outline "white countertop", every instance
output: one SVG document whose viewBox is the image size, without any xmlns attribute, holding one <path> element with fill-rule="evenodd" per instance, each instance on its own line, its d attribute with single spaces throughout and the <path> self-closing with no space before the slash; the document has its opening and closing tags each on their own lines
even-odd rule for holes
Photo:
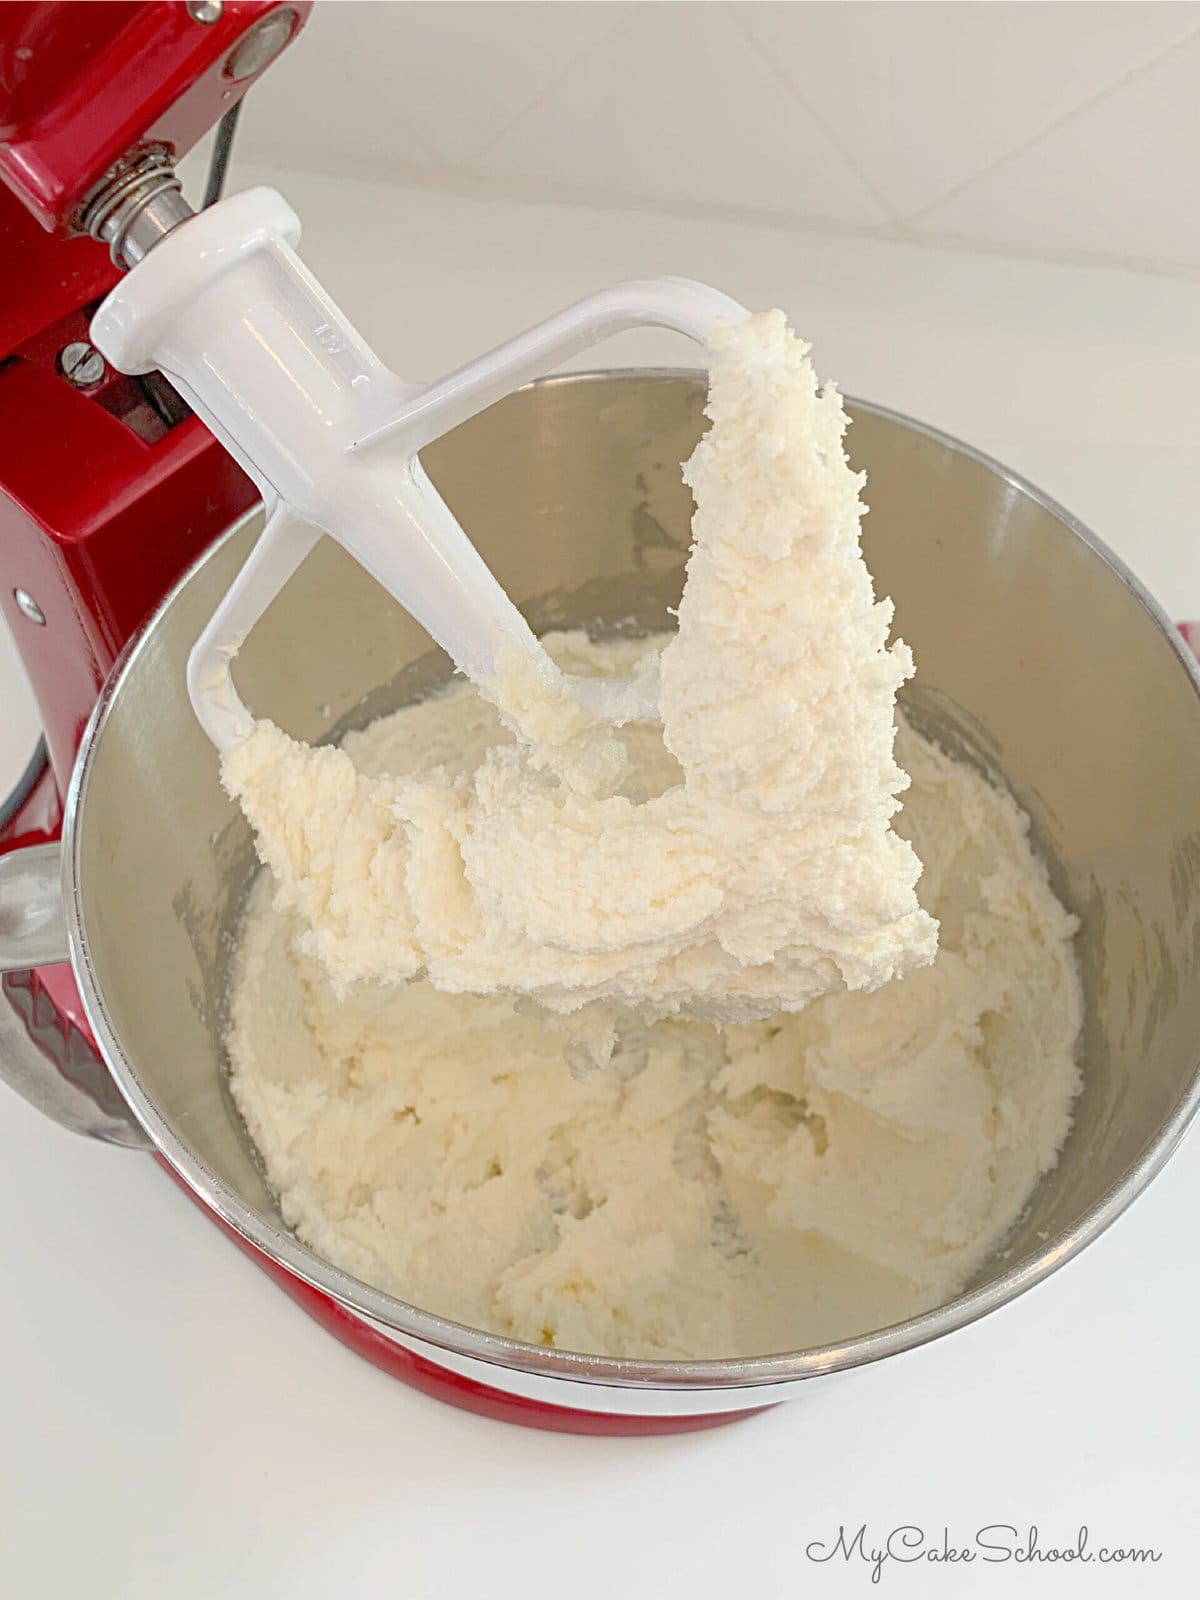
<svg viewBox="0 0 1200 1600">
<path fill-rule="evenodd" d="M 1195 1593 L 1200 1381 L 1194 1349 L 1200 1316 L 1200 1164 L 1194 1135 L 1129 1215 L 1047 1284 L 950 1340 L 811 1390 L 772 1413 L 710 1433 L 645 1441 L 558 1437 L 486 1421 L 436 1403 L 366 1365 L 313 1325 L 143 1157 L 86 1143 L 54 1128 L 8 1091 L 0 1091 L 0 1374 L 0 1593 L 15 1596 L 135 1600 L 469 1597 L 723 1595 L 1179 1595 Z M 505 203 L 294 175 L 278 181 L 306 221 L 305 257 L 387 360 L 413 377 L 431 376 L 577 295 L 619 277 L 671 270 L 710 280 L 752 305 L 781 304 L 846 391 L 889 403 L 972 441 L 1028 475 L 1092 525 L 1178 616 L 1200 616 L 1200 451 L 1195 440 L 1200 349 L 1200 283 L 705 221 Z M 1164 1556 L 1151 1568 L 888 1565 L 876 1589 L 863 1561 L 812 1563 L 805 1548 L 865 1523 L 874 1542 L 906 1523 L 962 1543 L 987 1524 L 1037 1525 L 1041 1547 L 1069 1546 L 1086 1523 L 1094 1545 L 1154 1545 Z M 24 765 L 36 727 L 7 638 L 0 639 L 0 792 Z M 688 359 L 680 341 L 630 336 L 604 359 Z"/>
</svg>

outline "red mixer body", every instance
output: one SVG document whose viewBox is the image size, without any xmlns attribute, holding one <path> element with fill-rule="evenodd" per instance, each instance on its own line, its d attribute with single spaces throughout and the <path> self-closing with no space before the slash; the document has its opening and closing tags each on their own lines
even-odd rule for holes
<svg viewBox="0 0 1200 1600">
<path fill-rule="evenodd" d="M 23 658 L 41 713 L 57 790 L 64 791 L 83 728 L 99 688 L 126 640 L 205 545 L 256 498 L 253 486 L 161 381 L 128 379 L 103 367 L 90 384 L 64 373 L 62 353 L 86 342 L 91 312 L 118 277 L 104 247 L 80 235 L 76 222 L 82 203 L 116 161 L 136 147 L 158 143 L 181 157 L 255 81 L 240 43 L 267 20 L 294 38 L 311 10 L 311 0 L 230 0 L 207 9 L 163 0 L 11 0 L 0 8 L 0 362 L 0 601 Z M 7 824 L 0 847 L 56 825 L 44 788 Z M 34 620 L 18 601 L 18 592 L 35 603 Z"/>
<path fill-rule="evenodd" d="M 0 11 L 0 601 L 37 699 L 51 759 L 0 831 L 0 851 L 56 837 L 77 745 L 101 685 L 125 642 L 205 545 L 255 500 L 253 485 L 160 381 L 131 380 L 104 368 L 90 384 L 72 380 L 63 370 L 62 352 L 86 344 L 91 312 L 119 275 L 103 246 L 79 234 L 74 222 L 82 202 L 116 160 L 139 144 L 158 143 L 180 156 L 247 90 L 255 74 L 234 80 L 226 68 L 241 39 L 271 13 L 286 12 L 294 35 L 306 19 L 312 0 L 281 6 L 259 0 L 226 0 L 213 24 L 197 23 L 184 3 L 78 0 L 49 4 L 11 0 Z M 57 1007 L 72 1021 L 82 1020 L 71 986 L 59 972 L 49 981 Z"/>
<path fill-rule="evenodd" d="M 81 733 L 103 682 L 124 644 L 204 546 L 254 501 L 256 489 L 195 417 L 171 413 L 169 397 L 154 405 L 141 383 L 108 370 L 98 383 L 81 391 L 59 372 L 59 351 L 87 340 L 88 308 L 69 312 L 11 354 L 0 370 L 0 548 L 1 604 L 18 644 L 39 705 L 58 788 L 65 791 Z M 40 624 L 21 609 L 18 593 L 31 598 L 45 620 Z"/>
<path fill-rule="evenodd" d="M 175 0 L 8 0 L 0 10 L 0 176 L 46 231 L 69 235 L 81 202 L 115 162 L 139 145 L 163 143 L 178 157 L 190 149 L 243 94 L 278 51 L 259 59 L 237 53 L 237 47 L 269 18 L 279 22 L 283 43 L 293 40 L 311 12 L 312 0 L 225 0 L 220 4 L 188 6 Z"/>
</svg>

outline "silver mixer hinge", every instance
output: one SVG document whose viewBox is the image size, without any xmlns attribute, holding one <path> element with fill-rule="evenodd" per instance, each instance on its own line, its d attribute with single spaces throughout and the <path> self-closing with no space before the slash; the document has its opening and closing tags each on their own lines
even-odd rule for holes
<svg viewBox="0 0 1200 1600">
<path fill-rule="evenodd" d="M 184 198 L 168 147 L 154 144 L 131 153 L 113 166 L 83 205 L 79 218 L 81 229 L 109 245 L 113 265 L 128 271 L 172 230 L 195 214 Z"/>
</svg>

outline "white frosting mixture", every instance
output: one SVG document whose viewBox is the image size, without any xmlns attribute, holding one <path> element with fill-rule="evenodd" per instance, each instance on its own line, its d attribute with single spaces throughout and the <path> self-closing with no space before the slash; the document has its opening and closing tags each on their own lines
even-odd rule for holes
<svg viewBox="0 0 1200 1600">
<path fill-rule="evenodd" d="M 273 876 L 257 887 L 236 969 L 229 1043 L 233 1089 L 287 1219 L 318 1253 L 401 1298 L 477 1327 L 585 1352 L 646 1357 L 739 1356 L 841 1339 L 925 1309 L 956 1293 L 996 1245 L 1057 1153 L 1068 1126 L 1081 1007 L 1069 916 L 1054 898 L 1013 801 L 903 727 L 898 751 L 914 785 L 893 832 L 905 775 L 893 756 L 895 691 L 913 669 L 908 649 L 888 640 L 892 605 L 876 599 L 859 549 L 860 483 L 843 456 L 844 413 L 835 391 L 819 392 L 804 347 L 773 312 L 713 340 L 708 432 L 684 471 L 698 504 L 678 631 L 660 651 L 661 722 L 611 730 L 586 723 L 560 677 L 507 671 L 488 689 L 507 721 L 462 681 L 332 749 L 300 746 L 268 723 L 225 760 L 224 781 L 245 807 Z M 591 645 L 581 634 L 547 641 L 564 670 L 606 675 L 629 673 L 646 645 Z M 582 1083 L 563 1070 L 563 1042 L 529 1001 L 567 1015 L 576 1059 L 610 1062 Z"/>
<path fill-rule="evenodd" d="M 674 1015 L 738 1022 L 800 1009 L 818 995 L 841 989 L 869 991 L 931 962 L 937 927 L 915 898 L 920 860 L 889 824 L 907 780 L 893 758 L 895 690 L 913 669 L 908 648 L 888 641 L 892 604 L 876 600 L 859 548 L 860 478 L 849 469 L 841 443 L 846 419 L 836 391 L 820 391 L 803 346 L 775 311 L 713 336 L 707 432 L 684 471 L 695 495 L 694 542 L 678 623 L 661 659 L 662 739 L 673 760 L 631 774 L 626 739 L 585 721 L 559 681 L 530 683 L 511 672 L 490 688 L 502 706 L 537 716 L 533 743 L 492 740 L 463 765 L 457 729 L 439 728 L 415 760 L 369 775 L 343 750 L 301 746 L 267 722 L 225 759 L 223 778 L 250 818 L 278 886 L 278 904 L 300 919 L 302 947 L 322 963 L 339 993 L 368 978 L 394 984 L 423 975 L 447 993 L 521 994 L 564 1014 L 598 1002 L 637 1011 L 645 1020 Z M 605 1054 L 605 1020 L 590 1012 L 578 1027 Z"/>
<path fill-rule="evenodd" d="M 471 1325 L 562 1348 L 622 1356 L 693 1358 L 778 1351 L 841 1339 L 926 1309 L 952 1296 L 988 1256 L 1054 1158 L 1068 1127 L 1082 999 L 1072 951 L 1073 922 L 1054 898 L 1013 801 L 901 725 L 897 753 L 914 781 L 897 824 L 925 864 L 921 900 L 942 925 L 936 961 L 873 993 L 833 992 L 795 1015 L 723 1029 L 691 1020 L 627 1024 L 609 1067 L 580 1084 L 564 1071 L 561 1040 L 505 997 L 448 996 L 422 980 L 394 989 L 365 984 L 339 1000 L 295 917 L 274 908 L 267 874 L 255 891 L 234 980 L 230 1045 L 233 1090 L 288 1220 L 316 1252 L 398 1297 Z M 489 748 L 512 748 L 494 711 L 462 683 L 345 741 L 360 782 L 444 766 L 451 779 L 476 771 Z M 627 794 L 659 793 L 679 775 L 655 728 L 630 730 Z M 571 670 L 624 672 L 641 645 L 592 646 L 579 636 L 548 641 Z"/>
</svg>

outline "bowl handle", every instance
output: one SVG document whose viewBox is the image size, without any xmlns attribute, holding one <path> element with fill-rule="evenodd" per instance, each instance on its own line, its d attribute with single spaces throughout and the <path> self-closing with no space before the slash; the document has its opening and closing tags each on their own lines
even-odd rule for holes
<svg viewBox="0 0 1200 1600">
<path fill-rule="evenodd" d="M 153 1150 L 152 1141 L 135 1120 L 89 1036 L 58 1011 L 44 985 L 37 969 L 62 963 L 69 957 L 63 910 L 59 845 L 49 843 L 0 854 L 0 1078 L 30 1103 L 65 1129 L 129 1148 Z"/>
</svg>

